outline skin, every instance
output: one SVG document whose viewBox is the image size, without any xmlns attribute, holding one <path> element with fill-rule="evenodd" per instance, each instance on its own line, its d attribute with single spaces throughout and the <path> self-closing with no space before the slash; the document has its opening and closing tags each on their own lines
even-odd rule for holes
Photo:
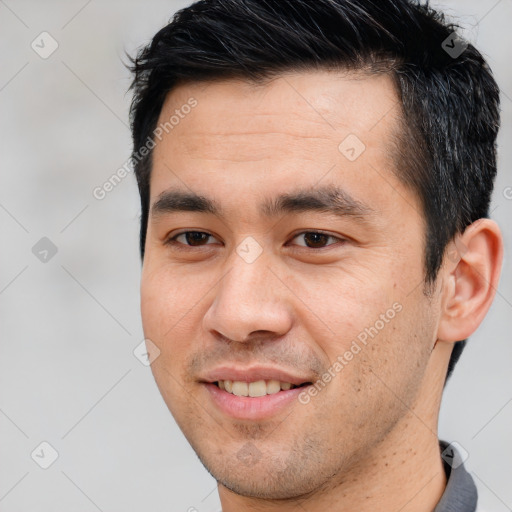
<svg viewBox="0 0 512 512">
<path fill-rule="evenodd" d="M 499 229 L 491 220 L 479 220 L 451 245 L 430 296 L 424 292 L 424 222 L 418 197 L 396 179 L 390 140 L 400 114 L 395 90 L 388 76 L 365 76 L 331 71 L 287 73 L 262 86 L 234 80 L 181 85 L 169 93 L 159 119 L 164 122 L 193 96 L 198 105 L 154 147 L 150 197 L 152 206 L 171 187 L 212 198 L 222 207 L 223 217 L 201 212 L 176 212 L 150 215 L 141 283 L 141 308 L 145 335 L 161 352 L 151 366 L 158 387 L 173 416 L 206 468 L 216 480 L 224 512 L 249 511 L 335 510 L 432 511 L 447 485 L 437 438 L 438 413 L 448 363 L 454 341 L 466 338 L 477 328 L 492 302 L 501 267 L 502 245 Z M 297 402 L 265 421 L 236 420 L 220 412 L 201 381 L 206 371 L 222 364 L 266 364 L 283 367 L 315 383 L 359 335 L 395 305 L 402 310 L 307 404 Z M 372 210 L 365 220 L 312 211 L 267 218 L 258 207 L 264 199 L 301 188 L 309 190 L 335 184 Z M 337 147 L 351 133 L 367 146 L 363 153 L 351 162 Z M 260 257 L 248 264 L 235 250 L 250 235 L 262 248 Z M 212 234 L 196 246 L 181 235 L 172 246 L 165 241 L 186 230 Z M 320 248 L 308 247 L 308 232 L 320 230 L 332 235 Z"/>
</svg>

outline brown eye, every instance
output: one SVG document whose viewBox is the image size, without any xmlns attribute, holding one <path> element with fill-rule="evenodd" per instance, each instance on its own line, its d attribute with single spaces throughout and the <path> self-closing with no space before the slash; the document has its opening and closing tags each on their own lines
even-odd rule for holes
<svg viewBox="0 0 512 512">
<path fill-rule="evenodd" d="M 327 235 L 320 233 L 305 233 L 304 238 L 308 247 L 316 248 L 325 246 L 328 241 L 330 237 Z"/>
<path fill-rule="evenodd" d="M 184 245 L 193 246 L 198 246 L 209 245 L 206 243 L 210 238 L 214 238 L 209 234 L 204 232 L 194 231 L 188 231 L 179 234 L 173 237 L 168 241 L 172 243 L 176 242 L 180 243 Z"/>
<path fill-rule="evenodd" d="M 319 249 L 340 241 L 341 239 L 325 233 L 319 232 L 313 231 L 315 232 L 305 232 L 298 235 L 293 239 L 301 239 L 305 242 L 297 244 L 301 246 L 315 249 Z M 328 243 L 331 239 L 335 242 Z"/>
</svg>

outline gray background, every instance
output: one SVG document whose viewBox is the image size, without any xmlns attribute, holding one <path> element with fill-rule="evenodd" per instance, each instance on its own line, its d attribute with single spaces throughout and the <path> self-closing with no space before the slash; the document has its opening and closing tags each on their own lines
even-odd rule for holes
<svg viewBox="0 0 512 512">
<path fill-rule="evenodd" d="M 159 394 L 150 371 L 132 353 L 143 338 L 139 315 L 138 195 L 132 174 L 100 201 L 91 194 L 127 161 L 131 145 L 127 121 L 129 76 L 122 64 L 123 54 L 149 41 L 175 10 L 189 3 L 181 1 L 58 1 L 0 0 L 0 135 L 1 151 L 0 225 L 2 241 L 0 256 L 0 508 L 1 512 L 70 510 L 75 511 L 186 511 L 191 506 L 200 511 L 215 511 L 219 506 L 215 481 L 209 476 L 178 429 Z M 445 392 L 440 421 L 440 438 L 459 442 L 470 454 L 466 464 L 478 483 L 482 505 L 489 511 L 512 510 L 512 444 L 511 439 L 512 401 L 510 323 L 512 312 L 512 272 L 506 255 L 500 287 L 490 313 L 471 340 Z M 505 192 L 512 184 L 512 57 L 512 0 L 451 1 L 438 4 L 467 27 L 463 35 L 477 45 L 487 57 L 502 89 L 503 124 L 499 142 L 500 170 L 493 201 L 493 216 L 504 229 L 506 252 L 510 255 L 512 202 Z M 59 45 L 53 54 L 44 60 L 30 46 L 43 30 L 49 32 Z M 31 249 L 45 236 L 58 248 L 55 255 L 38 252 Z M 46 440 L 58 453 L 58 459 L 45 471 L 36 463 L 50 462 L 51 451 L 39 444 Z M 50 48 L 50 39 L 46 39 L 44 51 Z"/>
</svg>

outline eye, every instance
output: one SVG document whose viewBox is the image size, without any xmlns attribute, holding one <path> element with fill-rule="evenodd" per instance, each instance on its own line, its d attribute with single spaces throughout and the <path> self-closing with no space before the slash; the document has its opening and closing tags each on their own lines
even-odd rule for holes
<svg viewBox="0 0 512 512">
<path fill-rule="evenodd" d="M 316 249 L 320 249 L 327 246 L 332 245 L 337 242 L 343 242 L 344 239 L 325 233 L 317 231 L 312 231 L 308 232 L 304 232 L 297 235 L 292 240 L 302 239 L 304 243 L 300 243 L 296 245 Z M 332 243 L 328 243 L 330 240 L 335 242 Z"/>
<path fill-rule="evenodd" d="M 215 238 L 213 236 L 205 232 L 195 231 L 187 231 L 185 232 L 179 233 L 170 238 L 166 242 L 166 244 L 170 245 L 178 243 L 179 244 L 194 247 L 208 245 L 212 244 L 205 243 L 211 238 Z"/>
<path fill-rule="evenodd" d="M 344 239 L 318 231 L 310 231 L 300 233 L 291 240 L 301 240 L 296 245 L 313 249 L 321 249 L 345 240 Z M 210 234 L 205 232 L 195 231 L 185 231 L 177 234 L 168 239 L 165 243 L 169 245 L 173 245 L 177 244 L 190 247 L 198 247 L 212 244 L 208 242 L 210 239 L 217 240 Z"/>
</svg>

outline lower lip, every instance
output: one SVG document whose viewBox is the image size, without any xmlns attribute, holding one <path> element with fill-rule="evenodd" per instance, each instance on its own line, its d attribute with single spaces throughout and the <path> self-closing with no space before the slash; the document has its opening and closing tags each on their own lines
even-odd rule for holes
<svg viewBox="0 0 512 512">
<path fill-rule="evenodd" d="M 259 397 L 252 397 L 238 396 L 221 389 L 216 385 L 212 383 L 205 383 L 206 388 L 214 402 L 224 413 L 237 419 L 260 420 L 272 417 L 283 410 L 292 403 L 297 400 L 298 395 L 308 387 L 306 386 L 299 387 L 288 390 L 282 390 L 276 393 Z"/>
</svg>

